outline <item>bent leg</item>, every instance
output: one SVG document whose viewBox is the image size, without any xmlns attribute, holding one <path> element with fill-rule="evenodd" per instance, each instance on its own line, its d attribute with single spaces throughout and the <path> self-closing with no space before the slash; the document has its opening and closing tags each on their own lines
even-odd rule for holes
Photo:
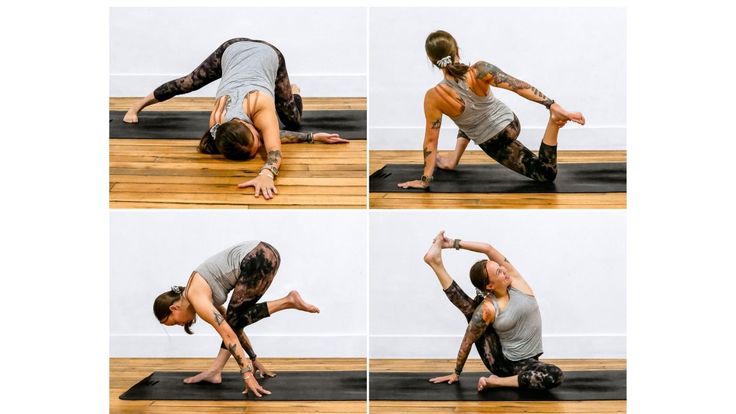
<svg viewBox="0 0 736 414">
<path fill-rule="evenodd" d="M 278 67 L 276 75 L 274 95 L 277 114 L 285 129 L 299 129 L 303 110 L 303 102 L 300 94 L 292 91 L 292 85 L 290 82 L 283 54 L 274 46 L 267 42 L 263 41 L 256 41 L 268 45 L 273 48 L 278 57 Z"/>
<path fill-rule="evenodd" d="M 445 294 L 452 304 L 454 305 L 461 311 L 469 322 L 476 308 L 480 302 L 472 299 L 467 295 L 457 283 L 453 280 L 450 286 L 443 290 Z"/>
<path fill-rule="evenodd" d="M 550 118 L 543 140 L 540 145 L 539 156 L 535 156 L 533 152 L 516 139 L 520 132 L 520 124 L 517 118 L 495 137 L 479 145 L 482 150 L 500 164 L 518 173 L 540 182 L 552 182 L 557 176 L 557 132 L 559 128 Z"/>
<path fill-rule="evenodd" d="M 542 362 L 533 357 L 528 360 L 525 360 L 523 364 L 520 364 L 520 368 L 518 372 L 518 386 L 523 389 L 546 390 L 559 386 L 564 381 L 564 375 L 561 369 L 555 365 Z"/>
</svg>

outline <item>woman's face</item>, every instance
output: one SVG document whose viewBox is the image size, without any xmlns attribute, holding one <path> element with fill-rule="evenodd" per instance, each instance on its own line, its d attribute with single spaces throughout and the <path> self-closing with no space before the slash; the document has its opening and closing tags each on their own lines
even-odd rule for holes
<svg viewBox="0 0 736 414">
<path fill-rule="evenodd" d="M 511 280 L 509 275 L 507 274 L 507 270 L 504 266 L 500 265 L 494 261 L 488 260 L 485 265 L 489 281 L 487 288 L 488 290 L 501 288 L 502 289 L 507 287 L 511 284 Z"/>
<path fill-rule="evenodd" d="M 250 131 L 253 137 L 253 145 L 251 146 L 250 153 L 251 157 L 253 158 L 257 155 L 261 145 L 261 136 L 257 129 L 251 124 L 240 119 L 234 118 L 238 121 L 245 125 Z"/>
<path fill-rule="evenodd" d="M 178 325 L 183 326 L 188 323 L 193 323 L 196 318 L 196 313 L 191 309 L 186 309 L 181 306 L 181 301 L 178 301 L 173 304 L 170 307 L 171 312 L 167 318 L 163 321 L 161 323 L 167 326 L 171 326 Z"/>
</svg>

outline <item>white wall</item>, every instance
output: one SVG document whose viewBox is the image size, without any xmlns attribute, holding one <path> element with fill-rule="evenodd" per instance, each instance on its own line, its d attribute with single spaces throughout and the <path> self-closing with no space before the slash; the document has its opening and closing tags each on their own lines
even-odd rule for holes
<svg viewBox="0 0 736 414">
<path fill-rule="evenodd" d="M 162 83 L 189 73 L 227 39 L 241 37 L 264 40 L 275 45 L 284 54 L 291 81 L 301 86 L 304 96 L 336 96 L 341 97 L 366 96 L 366 35 L 367 13 L 365 8 L 245 8 L 110 8 L 110 96 L 145 96 Z M 215 96 L 217 81 L 210 85 L 186 96 Z"/>
<path fill-rule="evenodd" d="M 587 120 L 585 128 L 569 123 L 560 133 L 559 149 L 626 149 L 626 17 L 624 8 L 456 8 L 374 8 L 370 10 L 370 60 L 369 75 L 370 149 L 420 149 L 425 125 L 422 102 L 426 91 L 441 80 L 441 73 L 429 63 L 424 51 L 424 41 L 430 32 L 440 29 L 450 32 L 458 41 L 463 62 L 489 61 L 511 75 L 527 81 L 568 109 L 583 112 Z M 549 112 L 540 105 L 526 100 L 511 92 L 494 88 L 494 94 L 518 114 L 522 127 L 520 140 L 533 150 L 537 151 Z M 454 149 L 457 129 L 449 118 L 444 117 L 440 141 L 440 149 Z M 472 143 L 470 149 L 479 149 Z"/>
<path fill-rule="evenodd" d="M 371 212 L 370 229 L 370 358 L 455 358 L 467 324 L 463 316 L 446 298 L 434 273 L 422 260 L 435 235 L 443 229 L 450 238 L 490 242 L 512 262 L 533 288 L 541 309 L 545 358 L 622 358 L 626 356 L 626 212 L 618 210 L 518 211 L 442 211 Z M 472 297 L 475 291 L 468 277 L 469 267 L 483 256 L 474 252 L 443 250 L 444 265 L 455 281 Z M 470 357 L 479 358 L 474 349 Z"/>
<path fill-rule="evenodd" d="M 263 300 L 277 299 L 293 289 L 299 290 L 304 299 L 318 306 L 322 313 L 315 315 L 287 309 L 246 328 L 258 355 L 270 357 L 365 357 L 367 327 L 366 225 L 365 212 L 323 211 L 244 212 L 240 211 L 110 211 L 110 357 L 190 357 L 215 355 L 220 343 L 219 335 L 206 323 L 200 320 L 193 326 L 195 336 L 186 335 L 181 327 L 166 327 L 158 323 L 151 311 L 154 297 L 176 284 L 184 286 L 193 269 L 212 254 L 241 241 L 259 239 L 269 242 L 279 250 L 283 260 L 278 273 Z"/>
</svg>

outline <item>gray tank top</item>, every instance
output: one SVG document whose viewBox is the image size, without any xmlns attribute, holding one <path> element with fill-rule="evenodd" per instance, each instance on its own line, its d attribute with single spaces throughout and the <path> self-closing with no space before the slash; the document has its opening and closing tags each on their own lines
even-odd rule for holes
<svg viewBox="0 0 736 414">
<path fill-rule="evenodd" d="M 251 119 L 245 113 L 243 109 L 243 102 L 248 93 L 255 91 L 261 91 L 274 97 L 275 81 L 279 63 L 277 54 L 271 46 L 263 43 L 248 41 L 241 41 L 229 45 L 224 52 L 221 60 L 222 76 L 216 95 L 216 99 L 226 95 L 230 98 L 226 109 L 223 122 L 227 122 L 235 118 L 251 123 Z"/>
<path fill-rule="evenodd" d="M 499 337 L 504 356 L 511 361 L 517 361 L 539 355 L 543 352 L 541 316 L 537 302 L 535 297 L 525 294 L 510 286 L 509 291 L 509 300 L 503 311 L 499 310 L 497 299 L 491 293 L 490 297 L 496 311 L 495 321 L 492 325 Z"/>
<path fill-rule="evenodd" d="M 472 140 L 477 144 L 481 144 L 486 141 L 495 136 L 514 120 L 514 114 L 506 105 L 495 97 L 489 87 L 487 96 L 482 97 L 475 94 L 468 86 L 464 80 L 458 78 L 457 82 L 445 79 L 442 83 L 446 84 L 456 91 L 465 103 L 465 110 L 457 117 L 451 118 L 460 129 Z"/>
<path fill-rule="evenodd" d="M 227 299 L 228 294 L 234 287 L 237 279 L 240 273 L 240 265 L 243 258 L 255 248 L 261 241 L 247 241 L 230 247 L 216 254 L 209 258 L 197 267 L 195 271 L 203 277 L 210 287 L 212 291 L 213 304 L 216 306 L 222 305 Z"/>
</svg>

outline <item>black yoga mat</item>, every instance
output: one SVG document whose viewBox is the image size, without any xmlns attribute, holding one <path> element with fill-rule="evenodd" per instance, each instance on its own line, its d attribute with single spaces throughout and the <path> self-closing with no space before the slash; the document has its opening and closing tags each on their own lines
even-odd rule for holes
<svg viewBox="0 0 736 414">
<path fill-rule="evenodd" d="M 260 399 L 274 401 L 366 401 L 366 371 L 329 371 L 279 372 L 275 378 L 259 379 L 259 383 L 273 394 L 257 398 L 250 391 L 247 396 L 242 394 L 244 383 L 240 374 L 236 372 L 223 373 L 221 384 L 202 383 L 194 384 L 186 384 L 182 382 L 184 378 L 197 374 L 196 372 L 164 372 L 158 371 L 145 378 L 118 397 L 124 400 L 252 400 Z"/>
<path fill-rule="evenodd" d="M 603 193 L 626 192 L 626 163 L 588 163 L 584 164 L 559 164 L 557 178 L 553 183 L 539 183 L 497 164 L 462 165 L 453 171 L 435 169 L 434 179 L 429 189 L 401 189 L 396 185 L 402 182 L 419 179 L 423 174 L 423 164 L 389 164 L 370 175 L 369 182 L 370 192 L 423 192 L 446 193 Z"/>
<path fill-rule="evenodd" d="M 482 376 L 488 376 L 488 373 L 462 373 L 460 382 L 452 384 L 435 384 L 428 382 L 429 378 L 446 375 L 448 373 L 412 373 L 406 372 L 370 373 L 370 400 L 412 401 L 572 401 L 595 400 L 626 400 L 626 371 L 591 371 L 565 372 L 565 380 L 560 386 L 547 391 L 538 391 L 504 388 L 487 389 L 481 392 L 476 391 L 477 381 Z"/>
<path fill-rule="evenodd" d="M 109 126 L 110 138 L 192 139 L 200 139 L 207 130 L 210 112 L 204 111 L 144 111 L 139 114 L 139 121 L 136 125 L 123 122 L 124 111 L 110 111 Z M 319 111 L 304 111 L 300 131 L 339 133 L 344 139 L 366 139 L 366 110 L 339 110 L 327 111 L 321 110 Z"/>
</svg>

